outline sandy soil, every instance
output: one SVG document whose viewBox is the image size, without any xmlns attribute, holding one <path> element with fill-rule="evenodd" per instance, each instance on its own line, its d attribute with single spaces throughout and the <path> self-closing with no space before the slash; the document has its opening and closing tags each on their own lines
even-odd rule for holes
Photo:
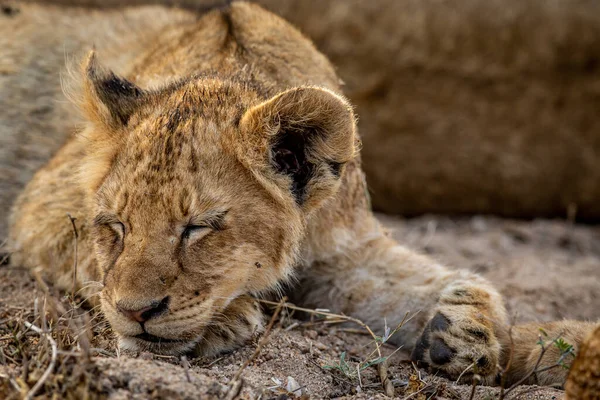
<svg viewBox="0 0 600 400">
<path fill-rule="evenodd" d="M 243 348 L 219 358 L 184 360 L 147 354 L 123 354 L 118 351 L 105 323 L 96 318 L 92 322 L 95 334 L 91 343 L 93 357 L 87 363 L 81 356 L 85 346 L 75 344 L 67 351 L 59 352 L 54 372 L 39 393 L 47 397 L 52 393 L 58 398 L 79 397 L 122 399 L 171 398 L 231 398 L 238 393 L 240 398 L 282 399 L 291 397 L 318 398 L 384 398 L 375 367 L 364 368 L 359 378 L 328 367 L 339 365 L 342 352 L 351 368 L 368 358 L 374 347 L 369 337 L 340 326 L 297 321 L 287 314 L 280 320 L 260 353 L 243 372 L 241 381 L 231 390 L 230 382 L 245 361 L 251 358 L 260 338 Z M 386 216 L 380 216 L 398 240 L 451 266 L 475 270 L 492 280 L 505 295 L 510 312 L 520 321 L 549 320 L 560 318 L 598 319 L 600 315 L 600 245 L 598 228 L 548 220 L 518 221 L 479 216 L 459 219 L 431 216 L 407 220 Z M 22 328 L 21 319 L 32 320 L 35 298 L 42 292 L 24 270 L 2 267 L 0 274 L 0 398 L 20 398 L 15 386 L 24 392 L 39 380 L 50 359 L 49 345 L 33 332 L 21 335 L 15 332 Z M 459 385 L 412 366 L 404 352 L 400 351 L 392 356 L 388 374 L 395 386 L 395 395 L 400 398 L 423 399 L 469 399 L 471 385 Z M 562 397 L 561 390 L 523 385 L 509 394 L 510 399 L 558 399 Z M 477 387 L 474 399 L 498 399 L 499 388 Z M 390 355 L 395 349 L 385 347 L 383 352 Z M 39 298 L 37 308 L 44 302 Z"/>
</svg>

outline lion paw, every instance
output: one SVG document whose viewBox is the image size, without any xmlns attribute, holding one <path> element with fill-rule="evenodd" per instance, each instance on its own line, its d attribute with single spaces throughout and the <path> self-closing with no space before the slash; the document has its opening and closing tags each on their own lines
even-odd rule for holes
<svg viewBox="0 0 600 400">
<path fill-rule="evenodd" d="M 201 341 L 193 352 L 197 355 L 210 356 L 233 350 L 247 343 L 255 334 L 260 333 L 264 329 L 263 320 L 263 314 L 260 305 L 253 299 L 247 296 L 241 296 L 232 302 L 225 310 L 222 316 L 208 326 Z"/>
<path fill-rule="evenodd" d="M 486 289 L 477 287 L 461 288 L 453 287 L 443 294 L 431 318 L 417 342 L 412 354 L 413 361 L 424 363 L 440 371 L 453 378 L 478 374 L 484 377 L 493 377 L 497 370 L 501 347 L 494 329 L 497 316 L 503 314 L 503 307 L 500 300 L 498 305 L 494 304 L 495 297 L 493 293 L 487 293 Z"/>
</svg>

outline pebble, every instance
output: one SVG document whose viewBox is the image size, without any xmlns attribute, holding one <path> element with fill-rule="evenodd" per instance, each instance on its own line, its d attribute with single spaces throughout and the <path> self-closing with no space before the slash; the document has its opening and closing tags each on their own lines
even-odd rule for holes
<svg viewBox="0 0 600 400">
<path fill-rule="evenodd" d="M 314 345 L 314 347 L 320 350 L 322 350 L 324 351 L 328 349 L 328 346 L 320 342 L 316 342 Z"/>
<path fill-rule="evenodd" d="M 313 340 L 316 340 L 318 336 L 318 332 L 317 332 L 313 330 L 305 330 L 303 335 Z"/>
<path fill-rule="evenodd" d="M 287 392 L 292 393 L 297 396 L 302 396 L 302 391 L 301 387 L 298 383 L 293 377 L 289 376 L 287 377 L 287 381 L 286 388 Z"/>
</svg>

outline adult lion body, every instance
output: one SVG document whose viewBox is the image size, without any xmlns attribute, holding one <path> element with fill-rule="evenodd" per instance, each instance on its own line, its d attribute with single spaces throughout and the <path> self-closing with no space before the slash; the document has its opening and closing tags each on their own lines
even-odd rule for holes
<svg viewBox="0 0 600 400">
<path fill-rule="evenodd" d="M 579 354 L 574 361 L 570 370 L 567 382 L 565 386 L 567 400 L 596 400 L 600 399 L 600 326 L 596 330 L 589 334 L 580 348 Z"/>
<path fill-rule="evenodd" d="M 413 357 L 456 377 L 472 366 L 491 383 L 507 356 L 506 313 L 500 296 L 485 279 L 466 271 L 454 272 L 393 242 L 372 215 L 360 162 L 354 112 L 340 94 L 339 82 L 329 62 L 298 32 L 286 22 L 254 5 L 238 3 L 203 15 L 154 7 L 88 13 L 75 9 L 25 5 L 21 10 L 35 25 L 22 24 L 17 14 L 1 27 L 11 33 L 30 28 L 31 45 L 36 51 L 17 49 L 7 57 L 9 68 L 36 63 L 14 93 L 27 102 L 61 65 L 58 56 L 41 57 L 48 45 L 66 43 L 68 53 L 88 51 L 95 42 L 98 57 L 92 53 L 84 61 L 80 92 L 72 94 L 85 114 L 80 127 L 48 164 L 39 171 L 16 202 L 11 219 L 12 263 L 43 269 L 47 277 L 61 288 L 70 288 L 73 232 L 66 212 L 76 217 L 79 234 L 78 286 L 87 288 L 89 281 L 102 283 L 101 306 L 124 348 L 175 354 L 195 349 L 204 353 L 218 352 L 242 343 L 261 327 L 262 315 L 250 295 L 264 293 L 290 281 L 292 274 L 300 281 L 290 292 L 296 303 L 324 307 L 359 317 L 380 331 L 385 321 L 397 321 L 408 311 L 421 311 L 392 340 L 413 349 Z M 44 115 L 27 122 L 28 113 L 11 116 L 3 128 L 28 130 L 33 137 L 60 137 L 63 131 L 78 128 L 73 104 L 52 102 L 61 86 L 49 83 L 47 98 L 37 98 Z M 536 363 L 536 325 L 515 327 L 516 356 L 519 360 L 509 372 L 511 380 Z M 576 343 L 592 328 L 592 324 L 568 321 L 546 325 L 549 335 L 564 334 L 566 340 Z M 565 377 L 563 372 L 555 370 L 540 377 L 541 383 L 553 383 Z M 101 66 L 97 58 L 117 71 L 117 75 Z M 542 365 L 554 362 L 550 351 Z"/>
</svg>

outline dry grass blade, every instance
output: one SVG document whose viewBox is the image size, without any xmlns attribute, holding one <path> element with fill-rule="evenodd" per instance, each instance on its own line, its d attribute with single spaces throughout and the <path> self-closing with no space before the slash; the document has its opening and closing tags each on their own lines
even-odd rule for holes
<svg viewBox="0 0 600 400">
<path fill-rule="evenodd" d="M 235 398 L 235 396 L 229 397 L 235 392 L 239 393 L 241 390 L 241 376 L 243 372 L 248 366 L 260 353 L 262 349 L 267 342 L 275 322 L 284 305 L 285 305 L 288 297 L 283 297 L 279 303 L 273 303 L 278 305 L 265 331 L 254 352 L 242 365 L 238 370 L 232 379 L 230 383 L 230 388 L 227 393 L 226 398 Z"/>
<path fill-rule="evenodd" d="M 72 225 L 74 236 L 74 262 L 73 267 L 72 290 L 72 294 L 73 298 L 75 297 L 76 289 L 77 278 L 78 256 L 78 242 L 79 234 L 75 222 L 76 218 L 72 217 L 70 213 L 66 213 Z"/>
<path fill-rule="evenodd" d="M 6 239 L 0 243 L 0 266 L 9 264 L 10 260 L 10 252 L 5 250 L 7 246 L 8 239 Z"/>
<path fill-rule="evenodd" d="M 424 387 L 417 391 L 403 398 L 402 400 L 408 400 L 413 398 L 416 396 L 417 396 L 427 389 L 431 388 L 430 387 L 430 385 L 425 385 Z"/>
<path fill-rule="evenodd" d="M 191 379 L 189 371 L 190 367 L 190 364 L 185 355 L 183 356 L 182 356 L 180 361 L 181 361 L 182 366 L 183 366 L 186 377 L 187 382 L 190 383 L 191 383 Z"/>
<path fill-rule="evenodd" d="M 476 363 L 474 362 L 473 362 L 462 371 L 459 375 L 455 381 L 455 384 L 459 384 L 459 383 L 461 379 L 464 375 L 466 373 L 470 370 L 475 367 Z"/>
<path fill-rule="evenodd" d="M 381 381 L 385 395 L 389 397 L 394 397 L 394 386 L 392 382 L 388 377 L 388 371 L 389 357 L 385 361 L 378 365 L 378 371 L 379 377 Z"/>
<path fill-rule="evenodd" d="M 273 301 L 258 299 L 259 302 L 265 304 L 275 306 L 279 306 L 280 304 L 285 308 L 308 313 L 312 315 L 316 315 L 323 316 L 327 318 L 333 318 L 341 320 L 345 322 L 352 322 L 366 329 L 373 339 L 378 343 L 378 336 L 373 332 L 369 326 L 360 320 L 356 318 L 340 314 L 300 307 L 290 303 L 273 302 Z M 380 347 L 377 343 L 377 354 L 381 357 Z"/>
<path fill-rule="evenodd" d="M 475 374 L 473 377 L 470 395 L 469 398 L 469 400 L 473 400 L 476 393 L 476 388 L 480 381 L 481 381 L 481 377 L 479 375 Z"/>
<path fill-rule="evenodd" d="M 24 325 L 28 328 L 34 331 L 40 335 L 45 337 L 51 345 L 52 352 L 50 361 L 48 366 L 44 373 L 25 397 L 26 400 L 31 400 L 40 389 L 53 371 L 56 364 L 58 349 L 57 343 L 56 342 L 49 333 L 44 332 L 42 329 L 26 321 L 23 321 Z"/>
<path fill-rule="evenodd" d="M 343 322 L 349 322 L 354 323 L 364 328 L 367 334 L 371 336 L 375 345 L 375 350 L 369 355 L 368 359 L 376 352 L 379 359 L 382 359 L 381 347 L 382 339 L 374 333 L 372 329 L 365 323 L 359 319 L 341 314 L 337 314 L 327 311 L 317 310 L 300 307 L 290 303 L 279 303 L 267 300 L 258 299 L 258 301 L 264 304 L 280 307 L 283 306 L 284 308 L 307 313 L 313 316 L 322 316 L 332 322 L 338 323 Z M 389 356 L 384 361 L 377 364 L 377 369 L 378 373 L 384 393 L 389 397 L 394 397 L 394 388 L 393 384 L 387 375 L 388 362 Z M 409 318 L 409 313 L 407 312 L 401 321 L 389 336 L 391 336 L 415 316 L 415 314 Z M 358 377 L 360 381 L 360 371 Z M 363 333 L 359 331 L 357 333 Z"/>
</svg>

